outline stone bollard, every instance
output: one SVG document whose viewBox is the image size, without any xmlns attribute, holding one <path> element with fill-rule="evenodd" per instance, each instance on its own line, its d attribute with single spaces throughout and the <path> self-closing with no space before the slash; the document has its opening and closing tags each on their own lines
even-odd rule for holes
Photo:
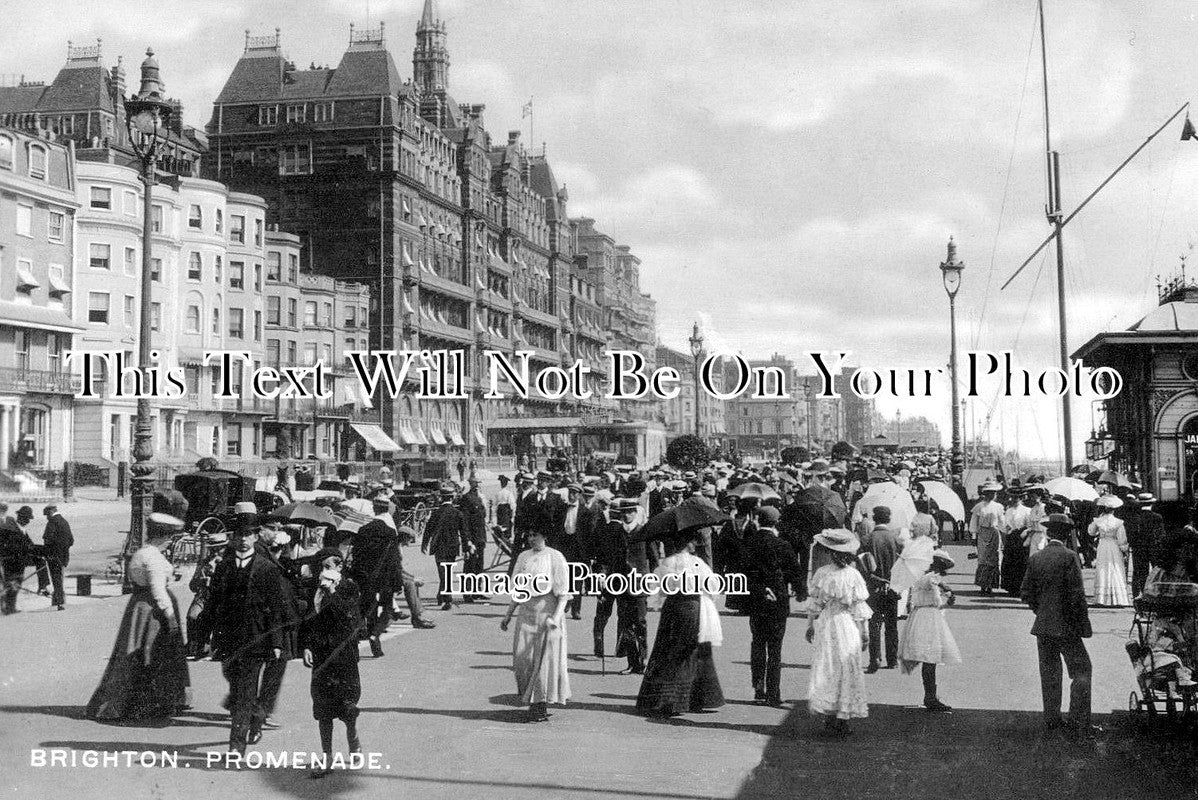
<svg viewBox="0 0 1198 800">
<path fill-rule="evenodd" d="M 92 592 L 92 575 L 88 574 L 80 574 L 76 576 L 76 595 L 82 597 L 91 596 Z"/>
<path fill-rule="evenodd" d="M 74 501 L 74 471 L 72 462 L 66 461 L 63 468 L 62 475 L 62 492 L 64 501 Z"/>
</svg>

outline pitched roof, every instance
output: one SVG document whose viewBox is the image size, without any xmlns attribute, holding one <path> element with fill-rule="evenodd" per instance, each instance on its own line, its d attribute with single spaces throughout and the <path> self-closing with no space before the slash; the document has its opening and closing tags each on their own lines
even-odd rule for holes
<svg viewBox="0 0 1198 800">
<path fill-rule="evenodd" d="M 114 111 L 109 85 L 110 77 L 108 73 L 102 66 L 94 65 L 74 67 L 69 64 L 60 71 L 41 97 L 37 107 L 37 111 L 62 111 L 88 109 L 99 109 L 111 112 Z"/>
<path fill-rule="evenodd" d="M 238 61 L 215 102 L 219 104 L 226 103 L 249 102 L 276 99 L 280 96 L 285 62 L 281 55 L 257 56 L 243 56 Z"/>
<path fill-rule="evenodd" d="M 389 52 L 382 49 L 366 51 L 346 51 L 326 87 L 325 94 L 330 96 L 375 95 L 399 95 L 403 93 L 403 82 Z"/>
<path fill-rule="evenodd" d="M 0 87 L 0 113 L 17 113 L 34 111 L 47 87 L 43 84 Z"/>
</svg>

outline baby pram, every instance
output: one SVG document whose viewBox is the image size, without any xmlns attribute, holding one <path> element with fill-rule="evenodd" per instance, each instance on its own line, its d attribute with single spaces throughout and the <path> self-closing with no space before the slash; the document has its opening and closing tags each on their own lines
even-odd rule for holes
<svg viewBox="0 0 1198 800">
<path fill-rule="evenodd" d="M 1192 724 L 1198 721 L 1198 685 L 1192 679 L 1192 670 L 1198 660 L 1198 584 L 1184 583 L 1165 583 L 1155 585 L 1151 594 L 1145 593 L 1134 600 L 1135 613 L 1126 649 L 1137 677 L 1139 691 L 1131 691 L 1129 699 L 1129 710 L 1134 721 L 1142 723 L 1149 719 L 1161 718 Z"/>
</svg>

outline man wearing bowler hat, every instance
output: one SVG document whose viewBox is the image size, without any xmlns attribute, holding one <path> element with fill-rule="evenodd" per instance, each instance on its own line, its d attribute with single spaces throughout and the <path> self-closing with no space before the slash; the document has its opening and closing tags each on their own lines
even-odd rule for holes
<svg viewBox="0 0 1198 800">
<path fill-rule="evenodd" d="M 1098 730 L 1091 726 L 1091 662 L 1083 641 L 1092 635 L 1079 556 L 1064 545 L 1073 530 L 1073 521 L 1065 514 L 1051 514 L 1045 524 L 1049 538 L 1045 548 L 1030 557 L 1020 595 L 1036 614 L 1031 633 L 1036 637 L 1042 690 L 1044 727 L 1049 730 L 1065 729 L 1071 737 L 1091 739 Z M 1062 658 L 1068 671 L 1071 683 L 1068 721 L 1061 717 Z"/>
</svg>

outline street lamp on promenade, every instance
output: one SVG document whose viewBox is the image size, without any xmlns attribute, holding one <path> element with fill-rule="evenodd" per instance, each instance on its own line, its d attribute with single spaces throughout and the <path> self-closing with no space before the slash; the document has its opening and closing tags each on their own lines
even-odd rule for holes
<svg viewBox="0 0 1198 800">
<path fill-rule="evenodd" d="M 689 339 L 690 351 L 694 360 L 693 366 L 695 398 L 695 436 L 702 439 L 700 425 L 700 383 L 699 378 L 700 364 L 704 351 L 704 339 L 696 321 L 693 327 L 692 335 Z"/>
<path fill-rule="evenodd" d="M 172 108 L 166 101 L 157 63 L 152 50 L 148 48 L 141 69 L 141 88 L 136 95 L 125 101 L 126 122 L 130 143 L 140 162 L 144 196 L 142 231 L 142 260 L 138 344 L 138 363 L 145 375 L 142 396 L 138 398 L 133 450 L 130 530 L 124 548 L 126 563 L 129 557 L 144 544 L 147 524 L 152 508 L 153 467 L 149 464 L 154 452 L 149 398 L 144 396 L 150 385 L 149 373 L 151 360 L 152 214 L 152 190 L 159 147 L 167 138 L 167 126 Z M 133 588 L 126 569 L 123 591 L 128 594 Z"/>
<path fill-rule="evenodd" d="M 940 264 L 944 286 L 950 302 L 950 356 L 952 453 L 951 458 L 951 475 L 959 477 L 963 475 L 963 459 L 960 423 L 958 414 L 959 398 L 957 344 L 955 316 L 955 297 L 960 287 L 964 263 L 957 259 L 955 242 L 951 236 L 948 243 L 946 261 Z"/>
</svg>

